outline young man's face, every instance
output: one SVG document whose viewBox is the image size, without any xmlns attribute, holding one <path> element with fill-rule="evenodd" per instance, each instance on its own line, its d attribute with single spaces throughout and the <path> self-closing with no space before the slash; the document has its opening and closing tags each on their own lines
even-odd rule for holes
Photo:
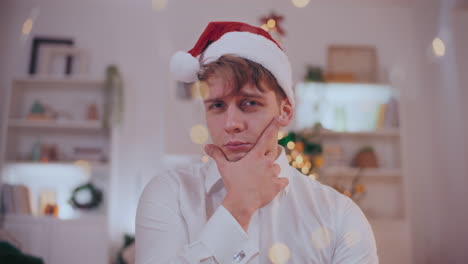
<svg viewBox="0 0 468 264">
<path fill-rule="evenodd" d="M 206 119 L 208 127 L 213 143 L 221 149 L 229 161 L 236 161 L 242 158 L 253 148 L 263 131 L 274 118 L 280 115 L 285 104 L 288 104 L 286 111 L 291 107 L 285 98 L 279 102 L 274 91 L 270 90 L 266 90 L 262 92 L 252 85 L 248 84 L 243 87 L 238 94 L 230 94 L 228 89 L 222 79 L 216 77 L 212 77 L 208 79 L 209 92 L 205 101 Z M 271 138 L 271 145 L 277 145 L 277 138 Z"/>
</svg>

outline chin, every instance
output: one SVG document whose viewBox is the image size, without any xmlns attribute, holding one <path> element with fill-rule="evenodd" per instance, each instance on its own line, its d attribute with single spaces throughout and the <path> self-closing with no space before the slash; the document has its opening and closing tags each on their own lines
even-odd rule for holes
<svg viewBox="0 0 468 264">
<path fill-rule="evenodd" d="M 247 153 L 248 152 L 237 152 L 235 153 L 230 153 L 226 155 L 227 160 L 231 162 L 233 162 L 241 160 Z"/>
</svg>

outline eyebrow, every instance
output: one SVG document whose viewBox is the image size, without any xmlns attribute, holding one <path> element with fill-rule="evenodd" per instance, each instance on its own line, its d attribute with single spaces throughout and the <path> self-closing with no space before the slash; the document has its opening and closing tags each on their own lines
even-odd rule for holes
<svg viewBox="0 0 468 264">
<path fill-rule="evenodd" d="M 256 94 L 243 92 L 238 92 L 240 93 L 236 93 L 236 95 L 241 96 L 252 98 L 260 99 L 264 97 L 260 94 Z M 217 97 L 204 100 L 204 103 L 207 103 L 221 101 L 227 96 L 223 96 L 221 97 Z"/>
</svg>

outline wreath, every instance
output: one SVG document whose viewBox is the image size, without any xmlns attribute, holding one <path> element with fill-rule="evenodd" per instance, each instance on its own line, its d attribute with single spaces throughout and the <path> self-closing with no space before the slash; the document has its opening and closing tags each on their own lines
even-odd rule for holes
<svg viewBox="0 0 468 264">
<path fill-rule="evenodd" d="M 99 206 L 102 200 L 102 191 L 98 189 L 91 183 L 86 183 L 75 188 L 72 194 L 69 202 L 74 208 L 85 209 L 93 209 Z"/>
</svg>

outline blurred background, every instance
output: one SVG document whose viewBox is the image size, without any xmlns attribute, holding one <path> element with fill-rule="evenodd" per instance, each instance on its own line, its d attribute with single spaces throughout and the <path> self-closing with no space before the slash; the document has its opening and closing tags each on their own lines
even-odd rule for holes
<svg viewBox="0 0 468 264">
<path fill-rule="evenodd" d="M 0 259 L 8 252 L 37 263 L 134 263 L 133 236 L 137 203 L 144 185 L 160 171 L 178 164 L 208 162 L 201 147 L 210 140 L 204 124 L 200 85 L 177 83 L 171 79 L 168 65 L 172 54 L 178 50 L 190 50 L 209 21 L 240 21 L 262 27 L 281 43 L 292 64 L 297 101 L 295 123 L 278 134 L 278 141 L 286 149 L 290 163 L 307 177 L 329 185 L 353 199 L 367 216 L 374 230 L 381 263 L 468 263 L 468 118 L 468 2 L 463 0 L 203 0 L 192 1 L 172 0 L 1 0 L 0 5 L 0 180 L 1 188 Z"/>
</svg>

